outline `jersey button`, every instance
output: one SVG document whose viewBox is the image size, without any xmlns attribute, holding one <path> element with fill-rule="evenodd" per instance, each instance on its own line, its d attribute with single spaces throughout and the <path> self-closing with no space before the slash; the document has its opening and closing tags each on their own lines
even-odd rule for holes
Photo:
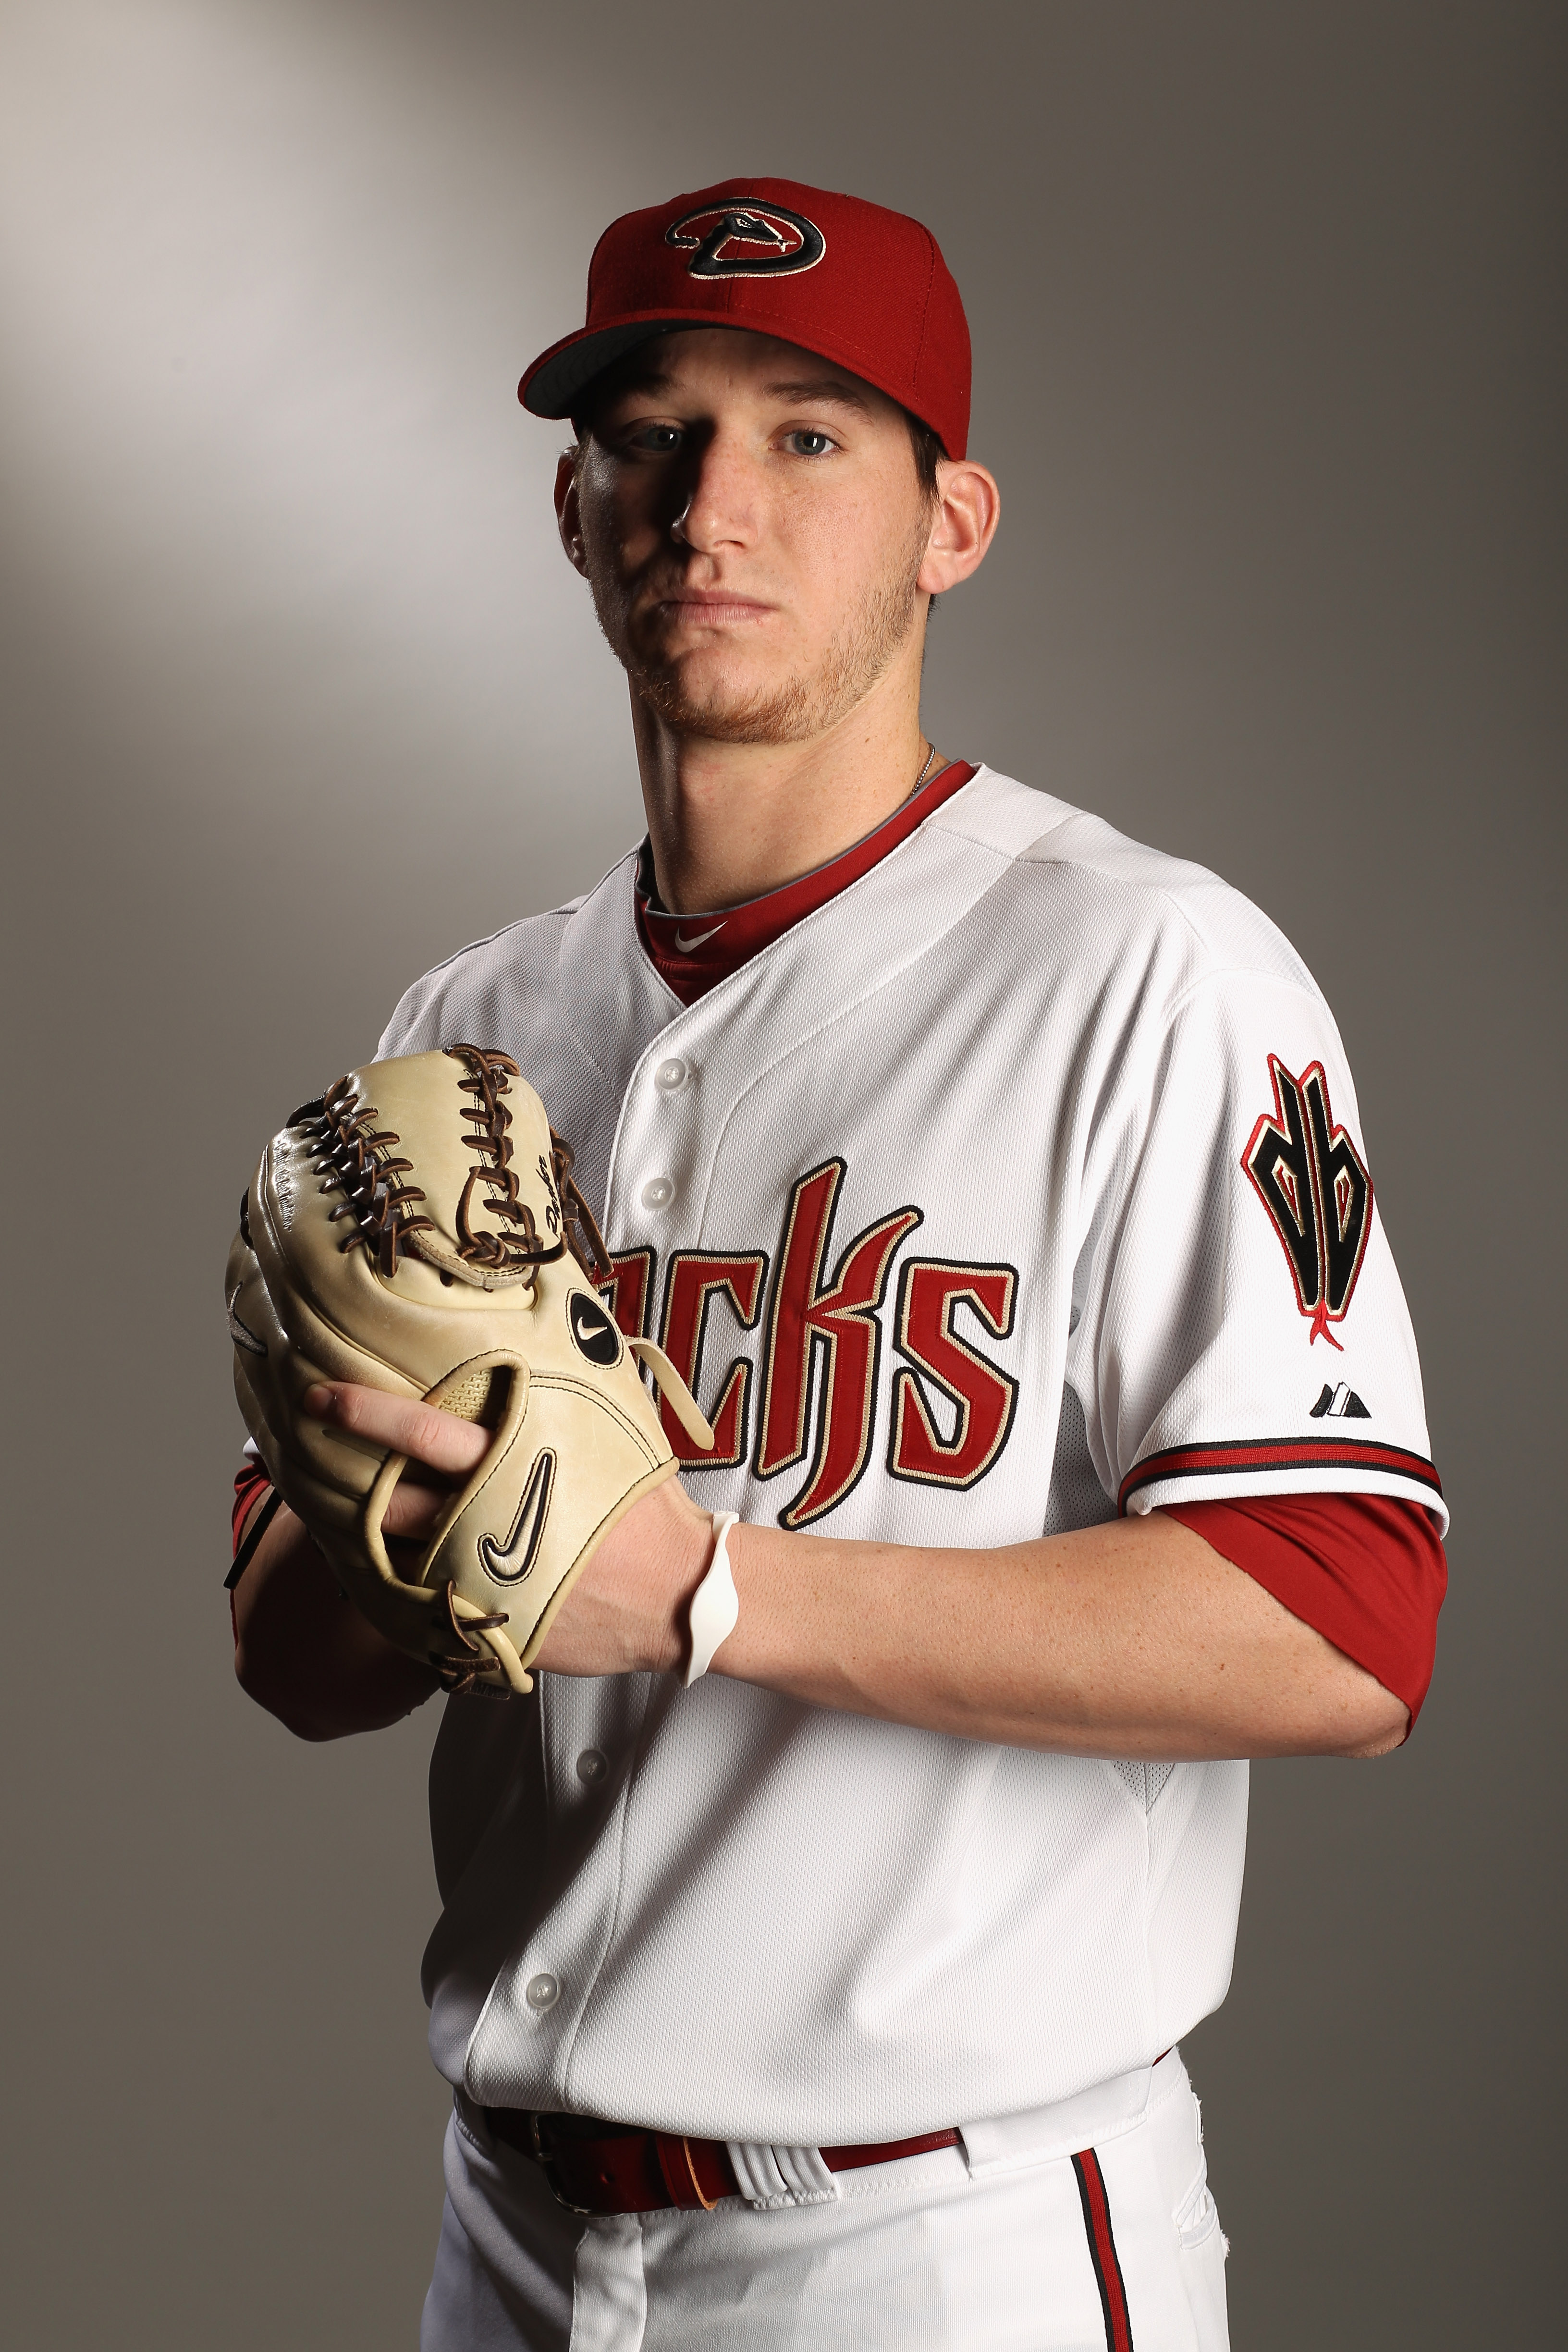
<svg viewBox="0 0 1568 2352">
<path fill-rule="evenodd" d="M 651 1180 L 643 1187 L 640 1197 L 642 1205 L 651 1211 L 660 1211 L 668 1206 L 674 1197 L 675 1186 L 669 1178 L 661 1176 Z"/>
<path fill-rule="evenodd" d="M 602 1782 L 609 1771 L 608 1760 L 602 1751 L 590 1748 L 581 1753 L 576 1761 L 576 1775 L 584 1785 L 595 1786 Z"/>
<path fill-rule="evenodd" d="M 560 1980 L 552 1973 L 542 1972 L 530 1979 L 525 1990 L 525 1999 L 529 2006 L 537 2012 L 543 2012 L 551 2009 L 559 1999 L 561 1989 Z"/>
<path fill-rule="evenodd" d="M 654 1075 L 654 1083 L 657 1089 L 665 1094 L 672 1094 L 679 1090 L 686 1083 L 689 1075 L 689 1066 L 679 1057 L 666 1059 L 658 1066 Z"/>
</svg>

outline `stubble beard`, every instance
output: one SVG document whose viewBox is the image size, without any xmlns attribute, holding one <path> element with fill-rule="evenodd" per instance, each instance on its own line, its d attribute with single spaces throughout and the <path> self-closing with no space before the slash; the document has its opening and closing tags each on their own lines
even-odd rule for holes
<svg viewBox="0 0 1568 2352">
<path fill-rule="evenodd" d="M 782 744 L 807 740 L 825 733 L 860 703 L 889 668 L 916 623 L 918 575 L 929 539 L 929 520 L 925 515 L 895 572 L 868 589 L 831 639 L 817 667 L 772 688 L 728 694 L 722 683 L 699 697 L 683 688 L 681 663 L 646 659 L 629 644 L 617 583 L 610 567 L 588 551 L 586 567 L 600 627 L 637 696 L 676 733 L 723 742 Z"/>
</svg>

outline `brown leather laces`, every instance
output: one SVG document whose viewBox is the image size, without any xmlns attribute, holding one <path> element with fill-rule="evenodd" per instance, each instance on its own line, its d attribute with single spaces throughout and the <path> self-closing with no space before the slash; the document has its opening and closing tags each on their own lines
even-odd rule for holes
<svg viewBox="0 0 1568 2352">
<path fill-rule="evenodd" d="M 449 1627 L 464 1654 L 472 1654 L 471 1664 L 466 1655 L 433 1649 L 427 1653 L 428 1662 L 436 1670 L 442 1688 L 455 1696 L 475 1695 L 505 1698 L 510 1695 L 506 1683 L 485 1682 L 486 1673 L 493 1674 L 496 1663 L 487 1648 L 469 1637 L 474 1633 L 505 1625 L 510 1620 L 505 1611 L 461 1619 L 457 1615 L 455 1580 L 448 1580 L 440 1595 Z"/>
<path fill-rule="evenodd" d="M 362 1106 L 345 1076 L 330 1087 L 319 1104 L 306 1105 L 289 1123 L 315 1129 L 321 1154 L 312 1171 L 323 1178 L 321 1192 L 342 1189 L 345 1199 L 331 1212 L 330 1222 L 352 1215 L 357 1227 L 339 1246 L 346 1252 L 363 1241 L 383 1273 L 390 1277 L 396 1273 L 399 1247 L 413 1232 L 433 1228 L 433 1219 L 411 1213 L 407 1204 L 426 1199 L 421 1188 L 395 1181 L 412 1171 L 413 1163 L 405 1158 L 378 1155 L 401 1141 L 396 1132 L 374 1128 L 379 1113 L 374 1106 Z"/>
<path fill-rule="evenodd" d="M 460 1043 L 444 1050 L 466 1066 L 458 1088 L 475 1098 L 460 1113 L 474 1128 L 465 1140 L 475 1156 L 455 1213 L 459 1257 L 479 1268 L 528 1275 L 568 1251 L 595 1285 L 609 1279 L 613 1271 L 601 1232 L 573 1176 L 574 1153 L 552 1129 L 550 1161 L 539 1158 L 539 1173 L 548 1192 L 546 1221 L 556 1239 L 542 1239 L 531 1206 L 520 1197 L 519 1173 L 513 1164 L 512 1112 L 503 1099 L 520 1066 L 499 1051 Z M 414 1173 L 413 1161 L 394 1152 L 401 1139 L 396 1130 L 378 1129 L 376 1106 L 363 1104 L 346 1076 L 292 1115 L 289 1124 L 312 1130 L 320 1155 L 313 1167 L 324 1192 L 341 1189 L 344 1199 L 331 1212 L 331 1222 L 352 1216 L 355 1228 L 339 1245 L 345 1253 L 363 1242 L 383 1275 L 392 1277 L 412 1234 L 436 1229 L 434 1219 L 413 1211 L 428 1195 L 407 1179 Z M 477 1186 L 484 1187 L 483 1213 L 511 1226 L 510 1233 L 476 1232 L 470 1220 Z"/>
<path fill-rule="evenodd" d="M 461 1043 L 444 1051 L 467 1066 L 467 1074 L 458 1081 L 461 1090 L 474 1096 L 472 1106 L 464 1105 L 461 1116 L 474 1124 L 474 1132 L 465 1139 L 476 1157 L 458 1202 L 456 1215 L 459 1255 L 468 1262 L 490 1269 L 513 1270 L 533 1266 L 561 1255 L 561 1244 L 542 1244 L 531 1209 L 519 1198 L 519 1174 L 512 1163 L 511 1113 L 502 1098 L 509 1091 L 509 1079 L 519 1075 L 518 1064 L 500 1053 Z M 503 1234 L 475 1233 L 469 1220 L 470 1206 L 478 1185 L 485 1186 L 484 1212 L 521 1230 Z"/>
<path fill-rule="evenodd" d="M 554 1181 L 565 1220 L 565 1239 L 574 1257 L 595 1286 L 610 1280 L 615 1272 L 599 1227 L 572 1173 L 574 1158 L 574 1150 L 552 1128 L 551 1136 Z"/>
<path fill-rule="evenodd" d="M 499 1051 L 460 1043 L 444 1050 L 468 1064 L 469 1073 L 459 1084 L 476 1098 L 462 1115 L 476 1124 L 469 1147 L 482 1156 L 468 1179 L 457 1211 L 460 1254 L 465 1259 L 489 1266 L 546 1263 L 559 1256 L 564 1246 L 595 1283 L 609 1279 L 613 1270 L 597 1224 L 572 1175 L 574 1151 L 552 1128 L 550 1166 L 541 1157 L 538 1172 L 553 1197 L 545 1216 L 552 1233 L 560 1223 L 560 1237 L 552 1246 L 541 1244 L 531 1210 L 518 1199 L 518 1174 L 512 1165 L 511 1113 L 501 1098 L 510 1089 L 509 1080 L 521 1075 L 517 1062 Z M 488 1187 L 487 1212 L 522 1225 L 522 1238 L 472 1234 L 468 1214 L 474 1186 L 480 1181 Z"/>
</svg>

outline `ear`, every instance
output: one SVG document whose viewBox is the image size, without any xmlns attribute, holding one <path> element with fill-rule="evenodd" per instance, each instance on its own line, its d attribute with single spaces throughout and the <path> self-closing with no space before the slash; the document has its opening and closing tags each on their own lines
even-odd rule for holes
<svg viewBox="0 0 1568 2352">
<path fill-rule="evenodd" d="M 585 576 L 586 569 L 578 497 L 577 463 L 574 452 L 567 450 L 559 458 L 554 490 L 554 502 L 559 531 L 565 552 L 576 570 Z"/>
<path fill-rule="evenodd" d="M 995 479 L 985 467 L 968 459 L 962 461 L 939 460 L 936 488 L 937 505 L 926 554 L 916 580 L 917 589 L 932 596 L 942 593 L 972 576 L 983 561 L 997 529 L 1000 509 L 999 490 Z"/>
</svg>

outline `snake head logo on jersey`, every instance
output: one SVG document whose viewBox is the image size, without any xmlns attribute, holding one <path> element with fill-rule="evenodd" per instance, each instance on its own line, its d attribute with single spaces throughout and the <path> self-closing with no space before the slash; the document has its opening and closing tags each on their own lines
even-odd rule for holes
<svg viewBox="0 0 1568 2352">
<path fill-rule="evenodd" d="M 1289 1265 L 1300 1310 L 1310 1322 L 1309 1344 L 1322 1336 L 1336 1349 L 1341 1347 L 1329 1327 L 1345 1318 L 1362 1265 L 1372 1223 L 1373 1189 L 1369 1172 L 1344 1129 L 1334 1126 L 1324 1066 L 1314 1061 L 1298 1079 L 1272 1054 L 1268 1058 L 1276 1108 L 1258 1119 L 1240 1162 L 1275 1226 Z"/>
<path fill-rule="evenodd" d="M 788 276 L 812 268 L 823 257 L 826 243 L 820 229 L 805 216 L 772 204 L 733 204 L 705 206 L 678 218 L 666 231 L 666 244 L 693 253 L 687 273 L 698 278 Z"/>
</svg>

